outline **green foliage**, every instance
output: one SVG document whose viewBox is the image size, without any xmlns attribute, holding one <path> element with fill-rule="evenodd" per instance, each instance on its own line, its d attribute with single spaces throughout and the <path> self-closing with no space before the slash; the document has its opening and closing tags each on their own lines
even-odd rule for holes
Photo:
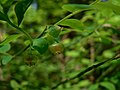
<svg viewBox="0 0 120 90">
<path fill-rule="evenodd" d="M 57 38 L 59 36 L 60 32 L 61 32 L 60 27 L 56 26 L 50 26 L 48 29 L 48 34 L 49 34 L 55 38 Z"/>
<path fill-rule="evenodd" d="M 64 4 L 62 8 L 68 11 L 73 12 L 74 12 L 78 10 L 86 10 L 91 9 L 91 6 L 90 5 L 80 4 L 66 4 L 65 6 Z"/>
<path fill-rule="evenodd" d="M 0 46 L 0 53 L 4 53 L 10 50 L 11 47 L 10 44 L 5 44 L 2 46 Z"/>
<path fill-rule="evenodd" d="M 12 56 L 10 55 L 4 55 L 1 60 L 2 60 L 2 64 L 4 65 L 8 64 L 8 62 L 12 60 Z"/>
<path fill-rule="evenodd" d="M 11 87 L 15 90 L 19 90 L 19 86 L 20 87 L 18 83 L 14 80 L 11 80 L 10 85 L 11 83 Z"/>
<path fill-rule="evenodd" d="M 1 63 L 0 70 L 0 86 L 0 90 L 7 90 L 11 89 L 16 90 L 51 90 L 51 88 L 55 88 L 55 90 L 104 90 L 113 90 L 120 89 L 119 82 L 120 75 L 119 71 L 120 69 L 119 67 L 120 63 L 119 58 L 120 57 L 116 58 L 115 54 L 119 54 L 120 42 L 119 38 L 120 16 L 120 0 L 98 0 L 91 2 L 94 0 L 83 0 L 79 1 L 85 3 L 91 3 L 89 4 L 78 4 L 78 2 L 73 0 L 77 4 L 72 4 L 72 1 L 68 0 L 14 0 L 0 0 L 0 20 L 5 22 L 0 22 L 0 59 Z M 104 60 L 108 60 L 108 62 L 104 63 Z M 7 38 L 3 39 L 4 35 Z"/>
<path fill-rule="evenodd" d="M 15 35 L 16 34 L 8 36 L 5 40 L 0 43 L 0 45 L 4 45 L 9 43 L 17 39 L 17 38 L 21 36 L 21 34 L 17 34 Z"/>
<path fill-rule="evenodd" d="M 88 90 L 97 90 L 99 88 L 99 84 L 94 84 L 90 86 Z"/>
<path fill-rule="evenodd" d="M 10 8 L 11 7 L 14 0 L 7 0 L 3 3 L 1 3 L 3 10 L 4 13 L 7 14 Z"/>
<path fill-rule="evenodd" d="M 84 29 L 84 27 L 82 23 L 83 22 L 78 21 L 80 20 L 74 19 L 68 19 L 64 20 L 64 21 L 60 23 L 60 25 L 67 26 L 68 26 L 75 29 L 82 30 Z"/>
<path fill-rule="evenodd" d="M 8 20 L 7 16 L 0 11 L 0 20 L 7 21 Z"/>
<path fill-rule="evenodd" d="M 15 7 L 15 11 L 18 21 L 18 27 L 22 21 L 24 17 L 24 14 L 33 1 L 34 0 L 22 0 L 18 2 Z"/>
<path fill-rule="evenodd" d="M 100 11 L 104 11 L 105 14 L 113 12 L 117 14 L 120 14 L 120 8 L 119 10 L 120 6 L 119 5 L 115 5 L 112 0 L 108 0 L 110 1 L 102 2 L 98 2 L 94 4 L 93 5 L 94 8 L 99 10 Z M 103 8 L 104 8 L 104 9 L 103 10 Z"/>
<path fill-rule="evenodd" d="M 113 84 L 109 82 L 102 82 L 99 84 L 109 90 L 116 90 L 114 84 Z"/>
</svg>

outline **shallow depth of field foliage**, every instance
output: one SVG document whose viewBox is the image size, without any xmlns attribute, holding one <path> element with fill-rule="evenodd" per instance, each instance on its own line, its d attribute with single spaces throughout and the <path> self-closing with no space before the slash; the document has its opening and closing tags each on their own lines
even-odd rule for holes
<svg viewBox="0 0 120 90">
<path fill-rule="evenodd" d="M 62 90 L 120 90 L 120 62 L 119 58 L 120 48 L 120 0 L 58 0 L 0 0 L 0 54 L 0 90 Z M 72 15 L 67 18 L 64 18 L 68 15 Z M 105 62 L 106 62 L 101 64 L 100 62 Z"/>
</svg>

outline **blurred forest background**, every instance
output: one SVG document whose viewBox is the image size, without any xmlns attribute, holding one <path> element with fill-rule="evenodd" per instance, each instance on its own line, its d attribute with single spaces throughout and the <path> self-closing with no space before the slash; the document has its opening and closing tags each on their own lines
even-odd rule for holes
<svg viewBox="0 0 120 90">
<path fill-rule="evenodd" d="M 70 26 L 62 26 L 63 30 L 60 35 L 60 39 L 64 46 L 64 53 L 57 55 L 53 55 L 52 53 L 48 52 L 42 55 L 36 52 L 32 52 L 29 48 L 23 53 L 15 58 L 6 65 L 1 64 L 0 69 L 0 90 L 51 90 L 51 88 L 61 81 L 74 76 L 84 69 L 93 64 L 113 57 L 117 53 L 119 53 L 120 43 L 119 36 L 120 38 L 120 15 L 116 15 L 104 10 L 100 12 L 90 11 L 85 11 L 75 15 L 70 18 L 80 20 L 81 23 L 78 22 L 78 25 L 82 23 L 83 26 L 77 27 L 74 23 Z M 64 4 L 70 3 L 83 4 L 90 4 L 95 0 L 34 0 L 34 1 L 25 14 L 25 16 L 21 26 L 34 38 L 40 34 L 44 29 L 48 25 L 52 25 L 60 20 L 70 13 L 66 11 L 61 8 Z M 58 86 L 55 90 L 120 90 L 120 61 L 113 61 L 110 63 L 105 64 L 98 68 L 93 70 L 89 72 L 85 75 L 81 77 L 68 82 L 63 85 Z M 0 43 L 8 36 L 19 32 L 5 22 L 0 21 Z M 11 42 L 11 48 L 8 52 L 13 55 L 19 51 L 25 46 L 27 42 L 27 37 L 23 36 Z M 13 6 L 9 12 L 10 18 L 14 21 L 16 21 L 16 16 L 12 10 Z"/>
</svg>

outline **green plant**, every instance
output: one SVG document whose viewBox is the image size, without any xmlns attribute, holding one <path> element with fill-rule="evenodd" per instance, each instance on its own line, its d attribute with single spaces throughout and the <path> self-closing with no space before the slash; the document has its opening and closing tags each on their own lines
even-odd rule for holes
<svg viewBox="0 0 120 90">
<path fill-rule="evenodd" d="M 22 32 L 23 33 L 21 34 L 16 34 L 8 36 L 5 40 L 0 43 L 0 49 L 2 66 L 7 64 L 14 58 L 23 53 L 28 52 L 27 50 L 30 50 L 30 54 L 32 51 L 37 57 L 37 54 L 43 55 L 44 54 L 50 54 L 50 50 L 54 55 L 57 54 L 64 52 L 64 48 L 63 44 L 60 41 L 60 35 L 64 35 L 70 31 L 65 30 L 68 29 L 75 29 L 72 31 L 76 31 L 76 32 L 81 34 L 81 37 L 75 38 L 73 44 L 78 42 L 81 41 L 82 43 L 81 45 L 77 45 L 80 47 L 80 51 L 76 52 L 70 52 L 67 54 L 74 57 L 72 58 L 77 58 L 75 57 L 79 56 L 79 53 L 82 53 L 88 54 L 87 50 L 83 49 L 85 48 L 83 47 L 89 38 L 95 38 L 95 42 L 101 42 L 106 44 L 110 44 L 112 41 L 112 39 L 108 36 L 110 35 L 112 31 L 108 33 L 105 33 L 104 30 L 99 31 L 108 20 L 111 16 L 116 14 L 119 15 L 120 13 L 120 5 L 119 7 L 120 1 L 118 0 L 114 0 L 117 2 L 115 2 L 112 0 L 97 0 L 89 5 L 85 4 L 69 4 L 63 5 L 63 9 L 68 11 L 72 13 L 60 20 L 56 23 L 52 25 L 45 25 L 48 27 L 45 27 L 43 31 L 37 37 L 33 38 L 32 38 L 27 31 L 22 28 L 21 29 L 22 25 L 20 25 L 22 22 L 26 11 L 29 7 L 32 4 L 33 0 L 23 0 L 14 2 L 14 0 L 6 0 L 0 2 L 2 9 L 0 12 L 0 20 L 4 21 L 6 22 L 17 30 Z M 67 78 L 63 81 L 60 82 L 51 88 L 55 89 L 59 86 L 80 77 L 84 74 L 98 67 L 99 67 L 109 61 L 118 60 L 119 60 L 119 56 L 116 57 L 116 54 L 118 53 L 114 53 L 115 49 L 112 50 L 107 50 L 103 53 L 103 57 L 97 57 L 98 61 L 101 60 L 98 58 L 102 58 L 105 57 L 110 59 L 104 61 L 100 61 L 98 64 L 94 64 L 86 69 L 82 70 L 84 71 L 79 71 L 79 73 L 71 77 Z M 89 18 L 93 20 L 93 17 L 89 16 L 89 15 L 82 19 L 81 21 L 77 19 L 68 19 L 71 17 L 83 11 L 86 12 L 90 13 L 90 15 L 95 14 L 96 11 L 100 11 L 101 14 L 97 14 L 95 19 L 98 20 L 99 16 L 102 14 L 103 17 L 107 15 L 109 12 L 109 15 L 105 20 L 96 22 L 97 21 L 93 21 L 94 25 L 90 26 L 92 25 L 86 20 Z M 17 54 L 11 55 L 10 53 L 6 53 L 10 50 L 11 46 L 11 44 L 10 43 L 18 39 L 18 38 L 23 36 L 22 34 L 24 34 L 27 38 L 30 41 L 26 41 L 26 46 L 21 50 L 16 53 Z M 12 5 L 15 5 L 15 7 L 13 11 L 15 11 L 16 16 L 17 20 L 17 24 L 13 23 L 16 21 L 10 19 L 8 12 L 10 7 L 11 9 Z M 106 86 L 109 85 L 113 88 L 115 89 L 113 85 L 113 84 L 106 82 L 102 82 L 99 84 L 99 83 L 95 85 L 90 87 L 90 89 L 93 88 L 97 89 L 99 85 L 102 86 L 110 90 L 110 88 Z M 12 87 L 15 88 L 19 88 L 17 84 L 17 87 L 14 87 L 13 83 L 16 83 L 16 81 L 11 81 Z M 92 46 L 94 42 L 89 42 L 91 46 L 91 52 L 94 51 L 92 47 Z M 94 59 L 94 55 L 92 54 L 91 53 L 91 57 L 92 61 Z M 69 47 L 73 45 L 72 44 L 68 44 L 69 45 L 64 47 Z M 66 26 L 70 28 L 60 28 L 63 27 Z M 87 62 L 84 62 L 85 65 L 88 65 Z M 65 62 L 61 60 L 62 64 L 63 63 Z M 30 61 L 31 57 L 30 59 L 29 57 L 29 63 Z M 113 30 L 114 30 L 113 26 L 112 29 Z M 70 43 L 69 40 L 67 41 Z M 88 61 L 85 59 L 84 59 L 84 60 Z M 49 69 L 48 72 L 50 72 Z M 48 86 L 50 85 L 51 87 L 50 83 Z M 89 40 L 92 41 L 94 40 Z M 76 47 L 75 50 L 77 47 L 76 45 Z M 82 54 L 81 55 L 82 58 Z"/>
</svg>

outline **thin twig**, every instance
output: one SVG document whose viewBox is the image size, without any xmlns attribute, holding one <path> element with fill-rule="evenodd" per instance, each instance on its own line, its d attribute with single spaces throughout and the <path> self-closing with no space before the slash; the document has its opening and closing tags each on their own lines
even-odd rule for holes
<svg viewBox="0 0 120 90">
<path fill-rule="evenodd" d="M 21 50 L 12 57 L 14 58 L 19 55 L 21 54 L 28 49 L 31 45 L 29 44 Z M 39 37 L 43 36 L 44 32 L 45 33 L 47 26 L 40 35 L 35 38 L 41 38 Z"/>
<path fill-rule="evenodd" d="M 71 78 L 65 80 L 60 82 L 56 85 L 53 87 L 52 88 L 52 89 L 56 89 L 57 87 L 70 81 L 76 78 L 79 78 L 86 73 L 92 70 L 93 69 L 97 68 L 109 61 L 111 61 L 116 60 L 120 58 L 120 56 L 117 55 L 107 60 L 105 60 L 96 64 L 93 65 L 87 68 L 76 75 Z"/>
<path fill-rule="evenodd" d="M 25 51 L 30 47 L 30 44 L 28 45 L 17 53 L 12 57 L 14 58 L 19 55 L 23 53 Z"/>
</svg>

